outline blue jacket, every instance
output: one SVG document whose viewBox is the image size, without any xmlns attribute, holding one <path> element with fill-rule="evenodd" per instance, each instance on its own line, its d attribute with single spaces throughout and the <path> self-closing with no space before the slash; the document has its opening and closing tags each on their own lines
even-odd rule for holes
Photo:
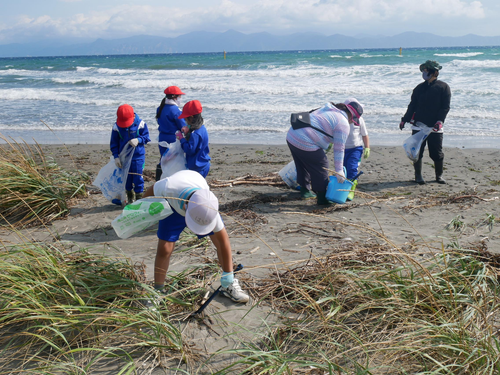
<svg viewBox="0 0 500 375">
<path fill-rule="evenodd" d="M 159 135 L 158 142 L 166 141 L 168 143 L 173 143 L 176 141 L 175 132 L 185 126 L 186 126 L 185 119 L 178 119 L 178 118 L 182 112 L 177 105 L 169 104 L 165 104 L 162 110 L 160 117 L 157 119 Z M 157 107 L 157 114 L 158 112 L 160 107 Z"/>
<path fill-rule="evenodd" d="M 145 159 L 146 150 L 144 146 L 151 141 L 149 135 L 149 131 L 146 123 L 135 113 L 135 119 L 132 125 L 127 128 L 118 127 L 116 123 L 114 124 L 111 135 L 110 148 L 114 158 L 117 158 L 124 147 L 131 139 L 137 138 L 139 142 L 134 151 L 133 160 L 141 159 Z"/>
<path fill-rule="evenodd" d="M 188 141 L 184 138 L 180 140 L 182 148 L 186 155 L 187 168 L 190 170 L 194 170 L 196 171 L 204 168 L 208 163 L 209 165 L 211 159 L 209 155 L 209 149 L 208 145 L 209 141 L 208 133 L 205 126 L 203 124 L 199 129 L 192 131 Z"/>
</svg>

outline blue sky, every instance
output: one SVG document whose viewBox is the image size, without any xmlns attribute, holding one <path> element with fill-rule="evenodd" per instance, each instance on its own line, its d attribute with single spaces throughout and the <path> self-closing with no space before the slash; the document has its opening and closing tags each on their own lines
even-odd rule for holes
<svg viewBox="0 0 500 375">
<path fill-rule="evenodd" d="M 177 1 L 157 0 L 0 0 L 0 44 L 45 40 L 78 39 L 89 41 L 99 38 L 112 39 L 144 34 L 173 37 L 193 31 L 210 31 L 223 32 L 231 29 L 246 33 L 267 31 L 273 34 L 291 34 L 295 32 L 317 32 L 327 35 L 335 34 L 372 36 L 381 35 L 391 36 L 407 31 L 428 32 L 443 36 L 462 36 L 470 33 L 485 36 L 500 36 L 500 0 L 471 1 L 467 0 L 281 0 L 181 0 Z"/>
</svg>

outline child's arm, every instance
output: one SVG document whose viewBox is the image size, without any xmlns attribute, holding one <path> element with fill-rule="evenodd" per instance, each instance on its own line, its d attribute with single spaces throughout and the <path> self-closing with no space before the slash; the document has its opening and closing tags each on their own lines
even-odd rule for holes
<svg viewBox="0 0 500 375">
<path fill-rule="evenodd" d="M 142 124 L 144 125 L 139 127 L 139 133 L 138 137 L 139 143 L 140 145 L 141 143 L 145 145 L 151 141 L 149 134 L 149 131 L 146 123 L 145 122 Z"/>
<path fill-rule="evenodd" d="M 121 150 L 120 149 L 120 140 L 119 131 L 117 128 L 115 131 L 115 129 L 116 124 L 113 128 L 111 135 L 110 144 L 110 150 L 114 158 L 118 158 Z"/>
<path fill-rule="evenodd" d="M 180 140 L 181 146 L 184 152 L 188 155 L 194 155 L 198 150 L 198 146 L 201 142 L 200 135 L 195 132 L 192 132 L 189 138 L 189 140 L 184 139 L 186 138 L 181 138 Z"/>
</svg>

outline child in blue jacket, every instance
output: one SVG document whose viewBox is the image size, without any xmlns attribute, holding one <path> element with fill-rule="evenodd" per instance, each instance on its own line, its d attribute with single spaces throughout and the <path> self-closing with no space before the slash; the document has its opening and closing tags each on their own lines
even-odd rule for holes
<svg viewBox="0 0 500 375">
<path fill-rule="evenodd" d="M 181 146 L 186 155 L 187 168 L 190 170 L 197 171 L 204 177 L 208 175 L 210 168 L 209 143 L 209 139 L 207 130 L 203 123 L 203 119 L 201 115 L 202 111 L 202 105 L 197 99 L 186 103 L 183 108 L 182 112 L 178 119 L 185 119 L 187 125 L 182 130 L 175 133 L 178 140 L 180 140 Z"/>
<path fill-rule="evenodd" d="M 181 95 L 186 95 L 176 86 L 169 86 L 164 91 L 165 96 L 162 101 L 156 112 L 156 120 L 158 124 L 158 128 L 159 134 L 158 138 L 160 157 L 164 154 L 167 149 L 163 144 L 166 143 L 170 144 L 176 141 L 175 132 L 186 126 L 185 120 L 178 118 L 181 113 L 179 108 Z M 162 174 L 161 165 L 159 162 L 156 168 L 156 182 L 160 179 Z"/>
<path fill-rule="evenodd" d="M 126 183 L 127 203 L 131 203 L 143 197 L 144 185 L 144 180 L 142 176 L 145 163 L 145 145 L 150 142 L 149 131 L 146 123 L 137 116 L 131 105 L 125 104 L 119 107 L 117 111 L 117 119 L 112 129 L 110 144 L 110 149 L 112 153 L 117 167 L 122 169 L 122 162 L 119 157 L 120 153 L 128 143 L 135 148 Z"/>
</svg>

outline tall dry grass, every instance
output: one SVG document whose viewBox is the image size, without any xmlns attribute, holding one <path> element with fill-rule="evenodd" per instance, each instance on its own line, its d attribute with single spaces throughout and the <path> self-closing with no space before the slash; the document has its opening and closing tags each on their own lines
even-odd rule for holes
<svg viewBox="0 0 500 375">
<path fill-rule="evenodd" d="M 76 197 L 86 196 L 85 182 L 89 180 L 86 174 L 76 171 L 71 172 L 60 169 L 57 164 L 45 157 L 39 145 L 30 145 L 9 140 L 0 134 L 0 139 L 6 143 L 1 145 L 0 160 L 0 220 L 4 223 L 16 224 L 21 226 L 38 222 L 45 223 L 64 216 L 69 213 L 68 200 Z"/>
<path fill-rule="evenodd" d="M 160 358 L 179 362 L 185 352 L 179 328 L 168 319 L 170 305 L 162 303 L 161 310 L 144 309 L 144 300 L 154 295 L 152 289 L 144 283 L 140 270 L 125 260 L 121 261 L 89 253 L 85 250 L 69 253 L 55 246 L 33 243 L 27 243 L 7 248 L 0 253 L 0 364 L 0 374 L 22 373 L 27 374 L 88 374 L 103 368 L 109 373 L 135 373 L 140 365 L 156 367 Z"/>
<path fill-rule="evenodd" d="M 500 374 L 500 298 L 499 271 L 488 263 L 477 250 L 445 249 L 422 261 L 416 261 L 417 256 L 367 247 L 350 249 L 339 262 L 339 253 L 306 266 L 302 266 L 276 275 L 275 282 L 262 287 L 260 293 L 273 304 L 273 310 L 282 310 L 284 317 L 281 325 L 269 327 L 269 332 L 255 342 L 242 344 L 241 348 L 229 352 L 239 354 L 241 359 L 217 373 L 222 374 L 466 374 Z M 373 250 L 375 257 L 365 258 Z"/>
</svg>

